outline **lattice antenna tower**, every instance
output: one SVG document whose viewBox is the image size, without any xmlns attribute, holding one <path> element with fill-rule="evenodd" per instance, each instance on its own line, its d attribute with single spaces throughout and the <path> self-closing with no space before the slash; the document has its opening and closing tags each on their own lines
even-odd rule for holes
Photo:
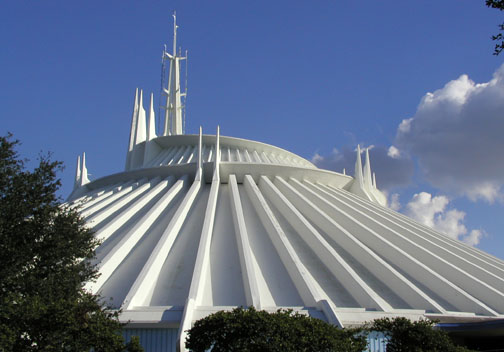
<svg viewBox="0 0 504 352">
<path fill-rule="evenodd" d="M 165 111 L 165 121 L 163 135 L 179 135 L 185 133 L 185 101 L 187 94 L 187 61 L 186 66 L 185 92 L 181 92 L 180 77 L 180 61 L 187 59 L 187 50 L 185 58 L 181 56 L 181 51 L 177 52 L 176 34 L 177 34 L 176 14 L 174 12 L 173 49 L 172 54 L 168 53 L 165 46 L 162 58 L 162 66 L 161 95 L 166 96 L 166 103 L 159 106 Z M 167 61 L 169 64 L 168 80 L 165 86 L 166 70 Z"/>
</svg>

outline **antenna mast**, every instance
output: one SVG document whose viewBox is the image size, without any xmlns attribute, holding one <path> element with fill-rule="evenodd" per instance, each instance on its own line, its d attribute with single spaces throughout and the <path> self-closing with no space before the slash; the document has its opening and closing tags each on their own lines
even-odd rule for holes
<svg viewBox="0 0 504 352">
<path fill-rule="evenodd" d="M 185 103 L 185 99 L 188 90 L 181 94 L 180 79 L 180 61 L 187 59 L 187 56 L 182 58 L 181 54 L 177 54 L 177 45 L 176 41 L 177 37 L 177 32 L 176 15 L 174 11 L 173 17 L 174 21 L 173 38 L 173 50 L 172 54 L 168 53 L 165 48 L 163 52 L 162 67 L 165 67 L 165 61 L 169 61 L 169 72 L 168 81 L 166 86 L 163 85 L 165 75 L 163 71 L 162 86 L 162 93 L 166 95 L 166 104 L 162 107 L 165 111 L 165 122 L 163 135 L 177 135 L 185 133 L 185 124 L 183 110 L 185 106 L 181 103 L 183 98 Z"/>
<path fill-rule="evenodd" d="M 188 81 L 188 52 L 186 49 L 185 54 L 186 61 L 185 66 L 185 86 L 184 84 L 185 89 L 185 93 L 183 93 L 184 98 L 183 113 L 183 132 L 185 135 L 186 127 L 186 109 L 187 101 Z"/>
</svg>

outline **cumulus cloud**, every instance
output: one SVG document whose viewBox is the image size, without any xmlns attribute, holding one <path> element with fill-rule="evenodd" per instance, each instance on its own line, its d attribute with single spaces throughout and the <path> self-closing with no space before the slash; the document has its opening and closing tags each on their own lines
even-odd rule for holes
<svg viewBox="0 0 504 352">
<path fill-rule="evenodd" d="M 324 157 L 323 157 L 317 153 L 316 152 L 312 158 L 312 163 L 316 164 L 322 162 L 324 159 Z"/>
<path fill-rule="evenodd" d="M 388 202 L 389 206 L 389 208 L 395 211 L 399 211 L 400 210 L 402 206 L 401 206 L 398 193 L 392 193 L 390 197 Z"/>
<path fill-rule="evenodd" d="M 441 232 L 452 238 L 461 240 L 470 245 L 474 246 L 478 244 L 485 233 L 483 230 L 474 229 L 469 232 L 464 223 L 466 213 L 456 209 L 447 209 L 450 201 L 446 196 L 441 195 L 433 197 L 430 193 L 422 192 L 414 195 L 410 202 L 405 206 L 405 214 L 420 222 Z"/>
<path fill-rule="evenodd" d="M 399 149 L 392 145 L 388 148 L 387 155 L 388 156 L 392 158 L 396 159 L 401 157 L 401 153 L 400 153 Z"/>
<path fill-rule="evenodd" d="M 477 229 L 473 229 L 464 239 L 464 243 L 465 241 L 468 245 L 475 246 L 479 243 L 482 237 L 486 236 L 486 233 L 482 230 Z"/>
<path fill-rule="evenodd" d="M 413 175 L 414 169 L 412 160 L 406 157 L 403 157 L 401 152 L 395 147 L 398 151 L 393 152 L 393 156 L 389 155 L 391 149 L 383 146 L 370 146 L 370 159 L 372 172 L 376 172 L 377 187 L 382 190 L 387 190 L 396 187 L 406 186 L 410 183 Z M 343 148 L 342 150 L 334 149 L 327 155 L 321 155 L 317 152 L 312 158 L 312 162 L 319 168 L 342 172 L 344 168 L 347 174 L 354 175 L 354 170 L 356 158 L 356 151 L 349 148 Z M 362 161 L 364 166 L 365 161 L 363 157 Z"/>
<path fill-rule="evenodd" d="M 427 93 L 421 101 L 414 116 L 401 122 L 397 129 L 396 146 L 416 157 L 427 181 L 439 189 L 468 197 L 473 200 L 482 199 L 491 202 L 503 199 L 501 190 L 504 183 L 504 163 L 501 163 L 504 147 L 504 64 L 494 74 L 493 78 L 489 82 L 477 84 L 464 75 L 455 80 L 449 82 L 442 88 L 432 93 Z M 390 155 L 396 155 L 391 150 Z"/>
<path fill-rule="evenodd" d="M 435 220 L 436 214 L 442 213 L 449 202 L 448 198 L 444 196 L 437 196 L 433 198 L 431 194 L 426 192 L 420 192 L 422 193 L 415 194 L 410 202 L 406 206 L 406 214 L 416 220 L 430 227 L 435 227 Z"/>
</svg>

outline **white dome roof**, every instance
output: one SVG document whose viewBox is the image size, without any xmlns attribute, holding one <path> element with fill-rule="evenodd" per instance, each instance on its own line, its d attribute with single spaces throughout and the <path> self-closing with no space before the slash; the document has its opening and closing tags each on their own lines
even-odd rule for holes
<svg viewBox="0 0 504 352">
<path fill-rule="evenodd" d="M 104 242 L 96 249 L 101 275 L 97 282 L 87 285 L 90 289 L 112 299 L 113 306 L 124 309 L 124 316 L 135 321 L 158 321 L 177 325 L 182 322 L 182 313 L 190 308 L 190 322 L 216 310 L 249 305 L 264 309 L 287 307 L 309 311 L 339 325 L 358 324 L 383 315 L 429 316 L 444 320 L 448 317 L 469 320 L 482 317 L 504 317 L 504 263 L 498 259 L 439 233 L 377 203 L 351 192 L 356 181 L 353 177 L 319 169 L 305 159 L 278 148 L 261 143 L 228 137 L 201 136 L 202 159 L 198 164 L 199 139 L 197 135 L 177 135 L 152 139 L 159 151 L 149 160 L 141 161 L 144 166 L 96 180 L 76 189 L 71 204 L 80 205 L 81 214 Z M 222 157 L 214 155 L 218 148 Z M 146 141 L 139 150 L 145 151 Z"/>
</svg>

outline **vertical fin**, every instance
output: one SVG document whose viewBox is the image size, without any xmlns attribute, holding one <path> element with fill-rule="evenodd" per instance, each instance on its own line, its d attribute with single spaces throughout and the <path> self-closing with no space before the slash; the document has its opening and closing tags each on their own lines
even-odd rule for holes
<svg viewBox="0 0 504 352">
<path fill-rule="evenodd" d="M 80 186 L 81 176 L 81 169 L 80 165 L 81 161 L 80 158 L 80 154 L 77 159 L 76 174 L 75 173 L 74 189 L 78 188 Z"/>
<path fill-rule="evenodd" d="M 373 187 L 376 188 L 377 188 L 376 183 L 376 175 L 373 171 Z"/>
<path fill-rule="evenodd" d="M 220 167 L 220 153 L 220 126 L 217 126 L 216 138 L 215 151 L 214 172 L 213 179 L 219 179 L 220 177 L 219 169 Z"/>
<path fill-rule="evenodd" d="M 85 152 L 83 153 L 82 162 L 82 166 L 81 181 L 80 186 L 82 186 L 90 182 L 88 178 L 88 174 L 86 165 L 86 161 Z"/>
<path fill-rule="evenodd" d="M 145 141 L 146 139 L 146 114 L 145 110 L 143 106 L 143 90 L 140 90 L 139 104 L 138 109 L 138 115 L 136 127 L 135 144 L 136 145 L 141 143 Z"/>
<path fill-rule="evenodd" d="M 369 148 L 366 148 L 365 162 L 364 169 L 364 185 L 368 191 L 372 189 L 372 178 L 369 153 Z"/>
<path fill-rule="evenodd" d="M 126 171 L 134 169 L 142 166 L 145 149 L 145 144 L 141 144 L 146 141 L 146 115 L 145 110 L 143 106 L 143 92 L 144 91 L 140 90 L 140 94 L 136 102 L 134 110 L 135 114 L 132 121 L 132 128 L 130 138 L 130 147 L 128 151 L 126 166 Z"/>
<path fill-rule="evenodd" d="M 200 181 L 202 180 L 202 128 L 200 125 L 199 129 L 198 148 L 197 166 L 196 177 L 195 175 L 195 180 Z"/>
<path fill-rule="evenodd" d="M 146 142 L 144 150 L 142 166 L 146 167 L 161 151 L 161 149 L 158 145 L 154 139 L 157 138 L 155 120 L 154 104 L 154 100 L 153 93 L 151 93 L 149 115 L 147 123 L 147 135 Z"/>
<path fill-rule="evenodd" d="M 201 168 L 202 166 L 202 128 L 200 125 L 199 130 L 199 137 L 198 154 L 198 168 Z"/>
<path fill-rule="evenodd" d="M 361 154 L 360 147 L 361 146 L 357 145 L 357 154 L 356 159 L 354 176 L 357 182 L 362 189 L 363 186 L 363 180 L 362 167 Z"/>
<path fill-rule="evenodd" d="M 357 155 L 355 167 L 355 179 L 353 183 L 349 186 L 349 191 L 373 202 L 381 205 L 386 206 L 387 202 L 387 198 L 383 193 L 376 188 L 376 180 L 374 174 L 371 180 L 371 170 L 369 154 L 368 149 L 366 151 L 366 163 L 363 176 L 362 164 L 360 152 L 360 147 L 358 144 L 357 149 Z"/>
<path fill-rule="evenodd" d="M 130 135 L 127 154 L 125 167 L 125 171 L 128 171 L 130 168 L 131 160 L 131 156 L 135 143 L 136 130 L 138 115 L 138 88 L 136 88 L 135 94 L 135 98 L 131 124 Z"/>
<path fill-rule="evenodd" d="M 154 101 L 153 93 L 151 93 L 150 102 L 150 107 L 148 123 L 147 130 L 147 141 L 149 141 L 157 137 L 156 132 L 155 122 Z"/>
</svg>

